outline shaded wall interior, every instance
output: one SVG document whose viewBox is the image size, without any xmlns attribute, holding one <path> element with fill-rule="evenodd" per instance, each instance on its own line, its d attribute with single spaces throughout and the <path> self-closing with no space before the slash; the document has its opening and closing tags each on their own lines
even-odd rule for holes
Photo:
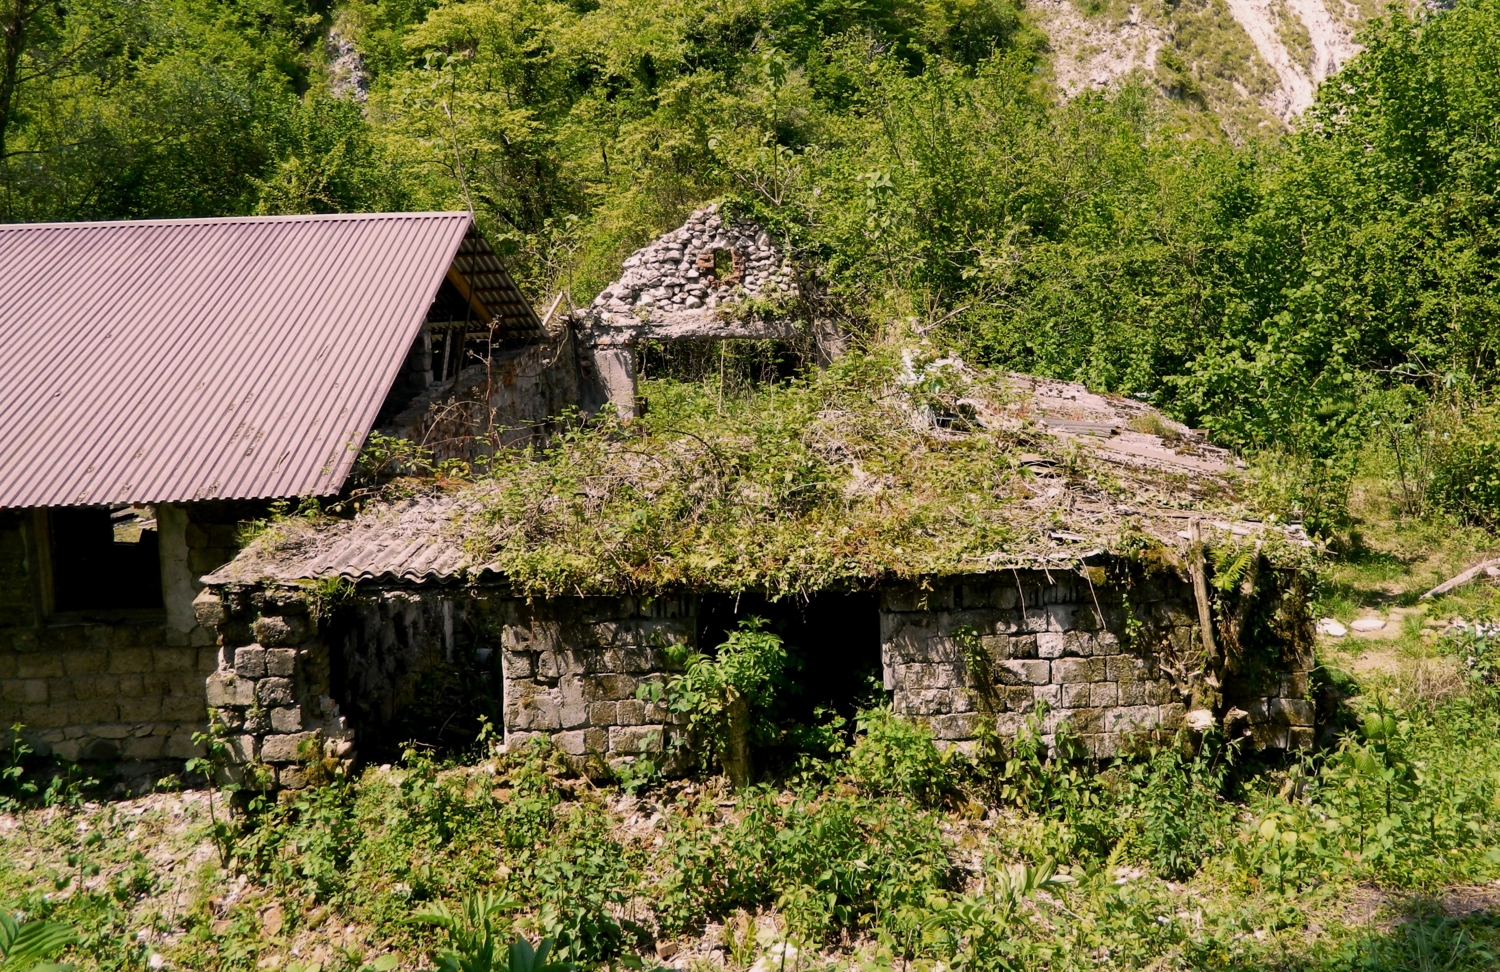
<svg viewBox="0 0 1500 972">
<path fill-rule="evenodd" d="M 503 691 L 500 679 L 498 640 L 488 627 L 485 600 L 461 591 L 386 591 L 360 597 L 332 610 L 322 627 L 330 652 L 332 694 L 359 739 L 359 751 L 368 762 L 394 761 L 410 743 L 440 755 L 455 755 L 473 746 L 483 717 L 499 728 L 503 719 Z"/>
<path fill-rule="evenodd" d="M 860 708 L 880 700 L 881 660 L 880 602 L 878 592 L 820 592 L 805 598 L 794 597 L 772 600 L 758 593 L 700 595 L 698 599 L 697 640 L 700 650 L 710 654 L 747 618 L 758 617 L 767 621 L 766 628 L 782 638 L 793 666 L 792 695 L 784 701 L 786 718 L 811 725 L 820 709 L 831 709 L 848 718 Z"/>
</svg>

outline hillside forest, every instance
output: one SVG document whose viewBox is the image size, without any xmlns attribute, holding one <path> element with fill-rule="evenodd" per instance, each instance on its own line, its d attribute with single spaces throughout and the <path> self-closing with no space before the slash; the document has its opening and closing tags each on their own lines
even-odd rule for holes
<svg viewBox="0 0 1500 972">
<path fill-rule="evenodd" d="M 1258 515 L 1302 522 L 1318 544 L 1313 618 L 1383 620 L 1381 635 L 1319 640 L 1314 695 L 1328 729 L 1315 751 L 1272 758 L 1214 736 L 1107 762 L 1070 759 L 1029 736 L 977 756 L 939 751 L 922 729 L 889 713 L 875 688 L 857 711 L 776 724 L 771 702 L 795 677 L 781 638 L 751 621 L 677 685 L 682 714 L 712 728 L 730 694 L 762 699 L 779 754 L 756 784 L 734 791 L 709 760 L 682 780 L 644 771 L 608 781 L 577 779 L 544 749 L 506 753 L 486 720 L 460 746 L 420 746 L 279 803 L 187 786 L 215 753 L 145 798 L 110 802 L 73 770 L 41 775 L 17 732 L 0 758 L 0 969 L 205 970 L 532 972 L 603 969 L 782 970 L 1476 970 L 1500 968 L 1500 599 L 1489 577 L 1429 601 L 1419 594 L 1500 547 L 1500 0 L 1364 10 L 1353 56 L 1286 122 L 1213 51 L 1231 51 L 1225 0 L 1151 0 L 1165 40 L 1153 66 L 1061 94 L 1054 43 L 1031 6 L 1001 0 L 0 0 L 0 221 L 54 221 L 468 208 L 534 304 L 587 306 L 630 254 L 707 202 L 724 201 L 767 226 L 811 276 L 793 314 L 836 323 L 850 345 L 843 367 L 753 380 L 664 374 L 641 385 L 655 421 L 766 428 L 817 394 L 860 395 L 903 348 L 959 357 L 974 369 L 1045 374 L 1148 402 L 1237 453 Z M 1124 17 L 1112 4 L 1087 2 L 1078 16 Z"/>
</svg>

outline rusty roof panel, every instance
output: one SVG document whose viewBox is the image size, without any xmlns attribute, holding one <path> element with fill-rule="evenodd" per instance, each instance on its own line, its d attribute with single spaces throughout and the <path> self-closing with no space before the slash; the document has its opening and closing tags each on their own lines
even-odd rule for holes
<svg viewBox="0 0 1500 972">
<path fill-rule="evenodd" d="M 450 264 L 472 224 L 468 213 L 400 213 L 51 224 L 0 225 L 0 508 L 324 495 L 340 489 Z"/>
</svg>

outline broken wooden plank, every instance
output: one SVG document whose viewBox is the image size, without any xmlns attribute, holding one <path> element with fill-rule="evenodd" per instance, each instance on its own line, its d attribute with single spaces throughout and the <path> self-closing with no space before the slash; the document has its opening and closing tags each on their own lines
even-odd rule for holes
<svg viewBox="0 0 1500 972">
<path fill-rule="evenodd" d="M 1426 600 L 1446 593 L 1470 582 L 1491 568 L 1500 568 L 1500 558 L 1493 558 L 1482 562 L 1438 585 L 1421 596 L 1420 600 Z"/>
</svg>

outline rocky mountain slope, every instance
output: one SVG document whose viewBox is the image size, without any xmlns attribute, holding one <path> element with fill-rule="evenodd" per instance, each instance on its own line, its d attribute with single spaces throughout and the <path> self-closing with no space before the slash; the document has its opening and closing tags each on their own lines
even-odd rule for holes
<svg viewBox="0 0 1500 972">
<path fill-rule="evenodd" d="M 1382 11 L 1378 0 L 1170 0 L 1157 3 L 1133 3 L 1128 0 L 1029 0 L 1028 9 L 1050 42 L 1056 83 L 1067 94 L 1114 84 L 1133 73 L 1151 79 L 1184 101 L 1217 111 L 1235 129 L 1284 126 L 1311 103 L 1317 84 L 1335 71 L 1359 49 L 1354 38 L 1361 21 Z"/>
</svg>

